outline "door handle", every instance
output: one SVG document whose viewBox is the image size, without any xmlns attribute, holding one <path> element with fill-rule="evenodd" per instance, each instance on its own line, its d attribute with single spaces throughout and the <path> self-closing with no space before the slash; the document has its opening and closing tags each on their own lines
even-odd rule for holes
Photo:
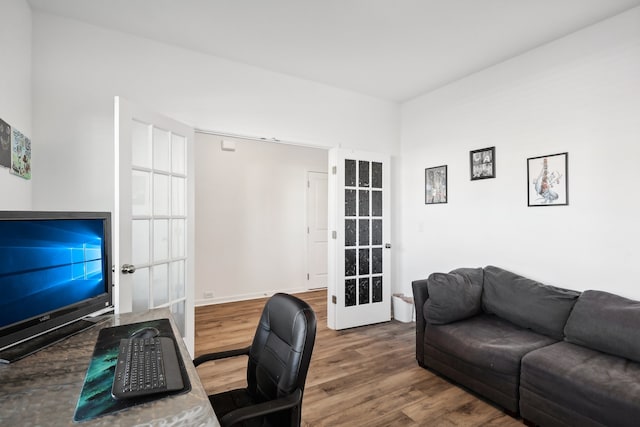
<svg viewBox="0 0 640 427">
<path fill-rule="evenodd" d="M 132 274 L 136 271 L 136 267 L 134 265 L 130 264 L 123 264 L 121 268 L 121 272 L 124 274 Z"/>
<path fill-rule="evenodd" d="M 390 249 L 391 248 L 391 244 L 390 243 L 386 243 L 385 246 L 386 249 Z"/>
</svg>

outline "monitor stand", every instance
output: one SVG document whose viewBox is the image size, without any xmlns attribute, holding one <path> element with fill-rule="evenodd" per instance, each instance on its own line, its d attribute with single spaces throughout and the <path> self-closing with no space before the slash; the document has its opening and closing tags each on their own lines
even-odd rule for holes
<svg viewBox="0 0 640 427">
<path fill-rule="evenodd" d="M 106 319 L 99 317 L 93 318 L 81 319 L 35 337 L 8 348 L 0 351 L 0 362 L 5 364 L 12 363 L 18 360 L 56 343 L 85 330 Z"/>
</svg>

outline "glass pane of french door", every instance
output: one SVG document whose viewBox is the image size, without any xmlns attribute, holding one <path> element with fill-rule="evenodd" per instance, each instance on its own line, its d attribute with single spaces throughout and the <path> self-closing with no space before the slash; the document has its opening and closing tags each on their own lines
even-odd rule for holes
<svg viewBox="0 0 640 427">
<path fill-rule="evenodd" d="M 345 270 L 344 303 L 345 307 L 382 302 L 383 290 L 382 211 L 382 163 L 363 160 L 344 159 L 345 184 L 344 233 Z"/>
<path fill-rule="evenodd" d="M 151 124 L 134 120 L 132 125 L 131 164 L 131 183 L 132 199 L 131 208 L 132 260 L 137 269 L 133 278 L 132 303 L 133 311 L 140 311 L 160 307 L 170 307 L 180 331 L 184 335 L 185 316 L 186 274 L 185 266 L 186 254 L 186 232 L 187 212 L 185 191 L 187 167 L 186 141 L 184 136 L 157 127 Z"/>
</svg>

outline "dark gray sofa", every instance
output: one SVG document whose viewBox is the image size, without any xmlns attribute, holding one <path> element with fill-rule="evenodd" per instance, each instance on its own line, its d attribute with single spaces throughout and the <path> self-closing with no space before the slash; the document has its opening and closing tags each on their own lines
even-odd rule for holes
<svg viewBox="0 0 640 427">
<path fill-rule="evenodd" d="M 583 293 L 542 284 L 493 266 L 483 268 L 458 269 L 446 274 L 438 273 L 412 283 L 416 312 L 416 358 L 420 366 L 433 370 L 493 401 L 514 415 L 518 413 L 527 421 L 540 425 L 628 426 L 640 424 L 640 307 L 640 303 L 601 291 L 587 291 Z"/>
</svg>

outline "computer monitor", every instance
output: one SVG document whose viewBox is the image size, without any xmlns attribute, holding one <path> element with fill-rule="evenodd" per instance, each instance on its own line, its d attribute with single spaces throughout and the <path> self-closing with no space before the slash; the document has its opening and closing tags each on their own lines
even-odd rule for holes
<svg viewBox="0 0 640 427">
<path fill-rule="evenodd" d="M 112 308 L 111 214 L 107 212 L 48 212 L 26 211 L 0 211 L 0 350 L 23 344 L 33 338 L 81 320 L 86 317 Z M 38 349 L 27 349 L 27 354 Z"/>
</svg>

